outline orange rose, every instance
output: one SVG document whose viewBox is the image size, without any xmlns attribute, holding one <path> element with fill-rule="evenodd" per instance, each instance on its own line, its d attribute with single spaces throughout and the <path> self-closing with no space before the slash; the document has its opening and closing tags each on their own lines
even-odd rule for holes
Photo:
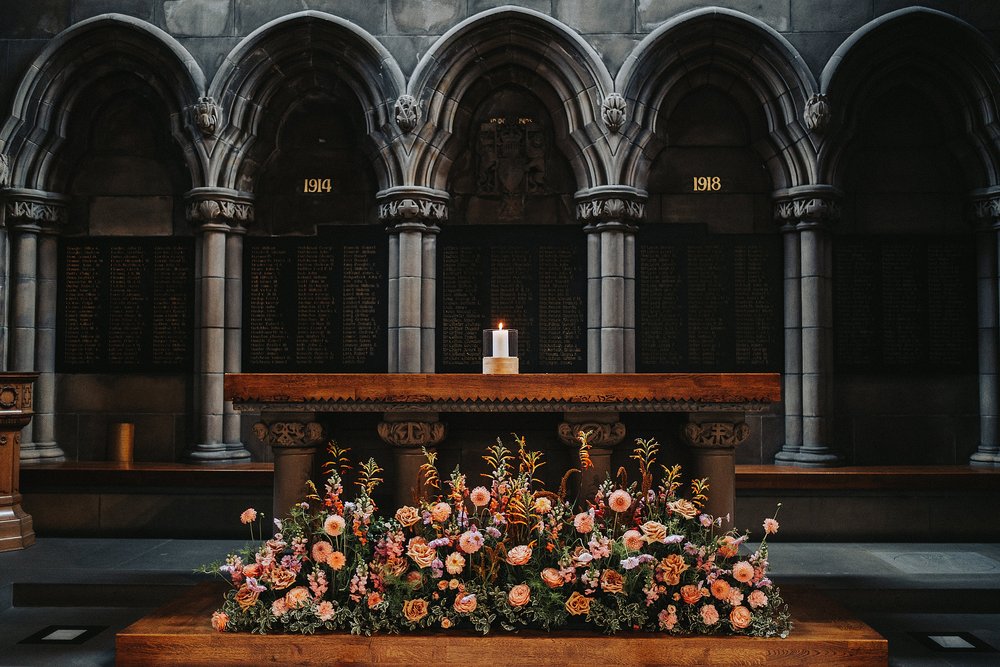
<svg viewBox="0 0 1000 667">
<path fill-rule="evenodd" d="M 701 590 L 695 585 L 690 584 L 681 587 L 680 592 L 681 597 L 686 604 L 694 604 L 701 600 Z"/>
<path fill-rule="evenodd" d="M 287 569 L 278 567 L 273 569 L 267 574 L 274 590 L 282 590 L 291 586 L 295 582 L 296 578 L 295 573 Z"/>
<path fill-rule="evenodd" d="M 212 614 L 212 626 L 216 631 L 221 632 L 225 631 L 228 621 L 228 615 L 223 612 L 217 611 Z"/>
<path fill-rule="evenodd" d="M 725 579 L 717 579 L 711 583 L 711 594 L 718 599 L 725 601 L 730 597 L 731 591 L 731 586 Z"/>
<path fill-rule="evenodd" d="M 456 612 L 468 614 L 473 612 L 477 607 L 477 600 L 475 594 L 470 594 L 466 595 L 457 595 L 453 606 Z"/>
<path fill-rule="evenodd" d="M 405 580 L 406 582 L 411 588 L 416 589 L 420 588 L 423 584 L 423 575 L 418 571 L 411 571 L 406 575 Z"/>
<path fill-rule="evenodd" d="M 249 589 L 245 583 L 237 592 L 235 596 L 235 601 L 240 605 L 241 609 L 245 611 L 257 603 L 259 596 L 259 592 Z"/>
<path fill-rule="evenodd" d="M 726 558 L 731 558 L 737 556 L 739 549 L 739 544 L 736 539 L 730 536 L 725 536 L 718 548 L 719 554 Z"/>
<path fill-rule="evenodd" d="M 506 562 L 513 566 L 519 566 L 524 565 L 530 561 L 532 553 L 532 547 L 525 545 L 520 545 L 514 547 L 508 551 Z"/>
<path fill-rule="evenodd" d="M 546 568 L 541 571 L 540 576 L 543 582 L 550 588 L 557 588 L 563 585 L 564 581 L 559 571 L 553 568 Z"/>
<path fill-rule="evenodd" d="M 246 566 L 243 569 L 243 576 L 250 578 L 258 578 L 261 572 L 261 568 L 258 564 L 254 563 Z"/>
<path fill-rule="evenodd" d="M 437 556 L 435 549 L 428 546 L 426 540 L 420 537 L 414 537 L 409 541 L 407 553 L 419 567 L 424 568 L 430 567 Z"/>
<path fill-rule="evenodd" d="M 383 564 L 381 569 L 383 576 L 390 576 L 398 578 L 405 574 L 409 567 L 405 559 L 399 558 L 391 558 Z"/>
<path fill-rule="evenodd" d="M 640 528 L 645 535 L 646 542 L 650 544 L 656 542 L 664 542 L 666 538 L 666 528 L 663 524 L 653 521 L 648 521 L 640 526 Z"/>
<path fill-rule="evenodd" d="M 423 599 L 412 599 L 403 603 L 403 613 L 406 619 L 412 623 L 418 622 L 422 619 L 427 616 L 429 606 L 427 601 Z"/>
<path fill-rule="evenodd" d="M 443 629 L 447 629 L 451 627 L 452 626 L 452 622 L 449 618 L 445 617 L 441 619 L 441 626 Z"/>
<path fill-rule="evenodd" d="M 565 604 L 565 609 L 572 615 L 576 616 L 589 614 L 590 608 L 591 598 L 583 595 L 576 591 L 575 590 Z"/>
<path fill-rule="evenodd" d="M 601 588 L 608 593 L 622 593 L 624 580 L 621 574 L 616 571 L 611 569 L 607 569 L 602 574 L 600 580 Z"/>
<path fill-rule="evenodd" d="M 520 607 L 526 605 L 530 600 L 530 588 L 524 584 L 517 584 L 508 592 L 508 602 L 511 607 Z"/>
<path fill-rule="evenodd" d="M 730 612 L 729 619 L 732 627 L 736 629 L 743 629 L 749 626 L 752 616 L 751 612 L 747 607 L 741 606 L 737 606 Z"/>
<path fill-rule="evenodd" d="M 672 554 L 661 560 L 659 567 L 663 572 L 663 580 L 667 585 L 674 586 L 678 584 L 682 573 L 689 569 L 689 565 L 685 561 L 683 557 L 677 554 Z"/>
<path fill-rule="evenodd" d="M 671 503 L 667 503 L 667 507 L 673 512 L 687 519 L 693 519 L 698 513 L 698 509 L 691 501 L 684 499 L 680 499 Z"/>
<path fill-rule="evenodd" d="M 420 513 L 418 509 L 410 506 L 403 506 L 398 509 L 395 514 L 396 519 L 403 527 L 409 527 L 420 521 Z"/>
</svg>

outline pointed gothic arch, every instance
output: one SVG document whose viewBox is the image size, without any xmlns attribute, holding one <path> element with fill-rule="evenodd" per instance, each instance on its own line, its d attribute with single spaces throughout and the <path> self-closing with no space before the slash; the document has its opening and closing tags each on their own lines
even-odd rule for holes
<svg viewBox="0 0 1000 667">
<path fill-rule="evenodd" d="M 815 183 L 815 148 L 800 120 L 805 103 L 817 88 L 814 78 L 793 46 L 774 29 L 757 19 L 737 11 L 712 7 L 687 12 L 666 23 L 648 35 L 634 51 L 616 77 L 616 90 L 624 96 L 629 108 L 629 122 L 621 129 L 629 148 L 621 152 L 615 166 L 621 183 L 644 189 L 652 160 L 663 147 L 662 139 L 656 136 L 659 124 L 688 92 L 702 86 L 717 88 L 732 96 L 748 117 L 755 113 L 763 113 L 763 131 L 751 141 L 768 170 L 775 190 Z"/>
<path fill-rule="evenodd" d="M 63 191 L 66 184 L 55 182 L 56 165 L 73 113 L 81 99 L 101 80 L 112 76 L 135 77 L 153 89 L 163 103 L 170 118 L 170 133 L 183 152 L 185 161 L 195 183 L 205 171 L 199 132 L 190 118 L 189 108 L 204 94 L 205 80 L 200 67 L 182 45 L 164 31 L 138 19 L 118 14 L 105 14 L 78 23 L 52 39 L 30 65 L 17 90 L 11 114 L 0 130 L 0 147 L 10 160 L 10 186 L 45 191 Z"/>
<path fill-rule="evenodd" d="M 451 167 L 470 128 L 472 111 L 478 101 L 477 84 L 487 83 L 491 87 L 512 86 L 530 90 L 546 107 L 555 126 L 555 141 L 571 166 L 579 190 L 607 183 L 610 152 L 600 120 L 600 110 L 604 96 L 613 90 L 612 78 L 596 51 L 574 31 L 558 21 L 533 10 L 511 7 L 504 7 L 480 13 L 462 22 L 443 35 L 421 59 L 410 79 L 408 92 L 421 103 L 425 121 L 412 145 L 407 172 L 408 182 L 446 191 Z"/>
<path fill-rule="evenodd" d="M 317 11 L 304 11 L 276 19 L 262 26 L 239 43 L 227 57 L 211 83 L 209 94 L 220 103 L 224 117 L 218 143 L 212 154 L 210 172 L 214 186 L 252 192 L 264 158 L 273 149 L 282 117 L 303 92 L 315 92 L 350 107 L 367 142 L 366 149 L 382 188 L 399 185 L 401 176 L 396 138 L 401 132 L 393 120 L 393 105 L 405 88 L 404 76 L 392 55 L 371 35 L 347 20 Z"/>
</svg>

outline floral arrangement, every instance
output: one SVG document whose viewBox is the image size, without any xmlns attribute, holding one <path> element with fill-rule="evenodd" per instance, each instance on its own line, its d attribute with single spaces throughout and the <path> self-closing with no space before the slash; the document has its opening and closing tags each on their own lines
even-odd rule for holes
<svg viewBox="0 0 1000 667">
<path fill-rule="evenodd" d="M 638 438 L 632 458 L 638 465 L 638 480 L 628 484 L 624 468 L 600 485 L 595 495 L 579 507 L 567 499 L 568 481 L 579 469 L 568 470 L 557 493 L 545 490 L 538 477 L 543 454 L 528 450 L 523 438 L 516 438 L 513 451 L 499 441 L 483 457 L 491 469 L 482 484 L 471 485 L 458 468 L 442 484 L 432 452 L 420 471 L 426 488 L 438 491 L 438 497 L 399 508 L 392 517 L 379 516 L 372 496 L 383 470 L 371 459 L 358 467 L 355 499 L 346 499 L 344 481 L 351 471 L 345 450 L 330 442 L 325 472 L 329 475 L 321 494 L 311 483 L 309 496 L 284 519 L 274 521 L 277 532 L 257 547 L 250 546 L 203 570 L 221 573 L 232 584 L 221 609 L 213 614 L 212 624 L 218 631 L 311 633 L 324 630 L 346 630 L 357 634 L 471 627 L 484 634 L 494 629 L 589 627 L 609 633 L 626 630 L 692 634 L 788 635 L 792 622 L 778 589 L 767 576 L 767 536 L 779 529 L 775 517 L 764 520 L 764 539 L 751 554 L 744 545 L 749 535 L 722 531 L 723 520 L 703 513 L 708 482 L 693 479 L 684 498 L 679 466 L 659 466 L 660 480 L 653 480 L 658 443 Z M 587 434 L 579 434 L 581 467 L 589 466 Z M 250 508 L 240 518 L 253 529 L 263 518 Z"/>
</svg>

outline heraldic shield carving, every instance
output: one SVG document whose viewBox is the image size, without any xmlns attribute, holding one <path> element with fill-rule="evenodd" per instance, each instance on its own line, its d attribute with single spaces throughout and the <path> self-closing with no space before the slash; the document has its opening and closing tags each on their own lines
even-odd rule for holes
<svg viewBox="0 0 1000 667">
<path fill-rule="evenodd" d="M 478 194 L 484 196 L 500 196 L 499 219 L 509 220 L 523 217 L 525 196 L 545 193 L 545 157 L 547 149 L 547 142 L 544 129 L 531 118 L 497 117 L 481 124 L 478 141 L 478 173 L 477 186 Z"/>
</svg>

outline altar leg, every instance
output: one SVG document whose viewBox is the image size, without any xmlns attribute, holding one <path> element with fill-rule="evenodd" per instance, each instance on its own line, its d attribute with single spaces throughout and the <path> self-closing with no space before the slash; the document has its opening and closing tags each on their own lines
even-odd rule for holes
<svg viewBox="0 0 1000 667">
<path fill-rule="evenodd" d="M 735 448 L 749 436 L 750 428 L 744 421 L 735 422 L 723 421 L 716 417 L 699 415 L 692 417 L 692 421 L 685 426 L 683 433 L 685 444 L 690 448 L 692 464 L 688 471 L 691 479 L 708 478 L 708 500 L 704 509 L 706 513 L 716 517 L 729 517 L 729 523 L 724 523 L 724 527 L 731 528 L 735 526 Z"/>
<path fill-rule="evenodd" d="M 580 501 L 593 499 L 598 487 L 611 472 L 611 458 L 614 448 L 624 440 L 626 433 L 625 425 L 620 422 L 618 413 L 564 413 L 564 421 L 558 425 L 558 435 L 561 441 L 568 446 L 578 450 L 580 446 L 579 433 L 589 433 L 588 444 L 592 447 L 587 451 L 593 466 L 583 467 L 577 458 L 573 466 L 581 469 Z"/>
<path fill-rule="evenodd" d="M 280 420 L 260 422 L 253 427 L 258 439 L 272 447 L 274 459 L 274 469 L 272 517 L 282 519 L 289 515 L 291 508 L 298 503 L 303 502 L 307 494 L 306 482 L 310 481 L 319 482 L 316 473 L 316 452 L 325 439 L 324 430 L 320 424 L 310 420 L 312 415 L 296 420 L 286 416 Z"/>
<path fill-rule="evenodd" d="M 420 468 L 426 461 L 422 448 L 433 453 L 445 437 L 445 425 L 438 420 L 438 413 L 385 413 L 383 422 L 378 425 L 378 434 L 383 441 L 393 447 L 394 460 L 397 483 L 395 497 L 396 507 L 414 504 L 419 500 L 427 498 L 431 493 L 422 483 Z"/>
</svg>

